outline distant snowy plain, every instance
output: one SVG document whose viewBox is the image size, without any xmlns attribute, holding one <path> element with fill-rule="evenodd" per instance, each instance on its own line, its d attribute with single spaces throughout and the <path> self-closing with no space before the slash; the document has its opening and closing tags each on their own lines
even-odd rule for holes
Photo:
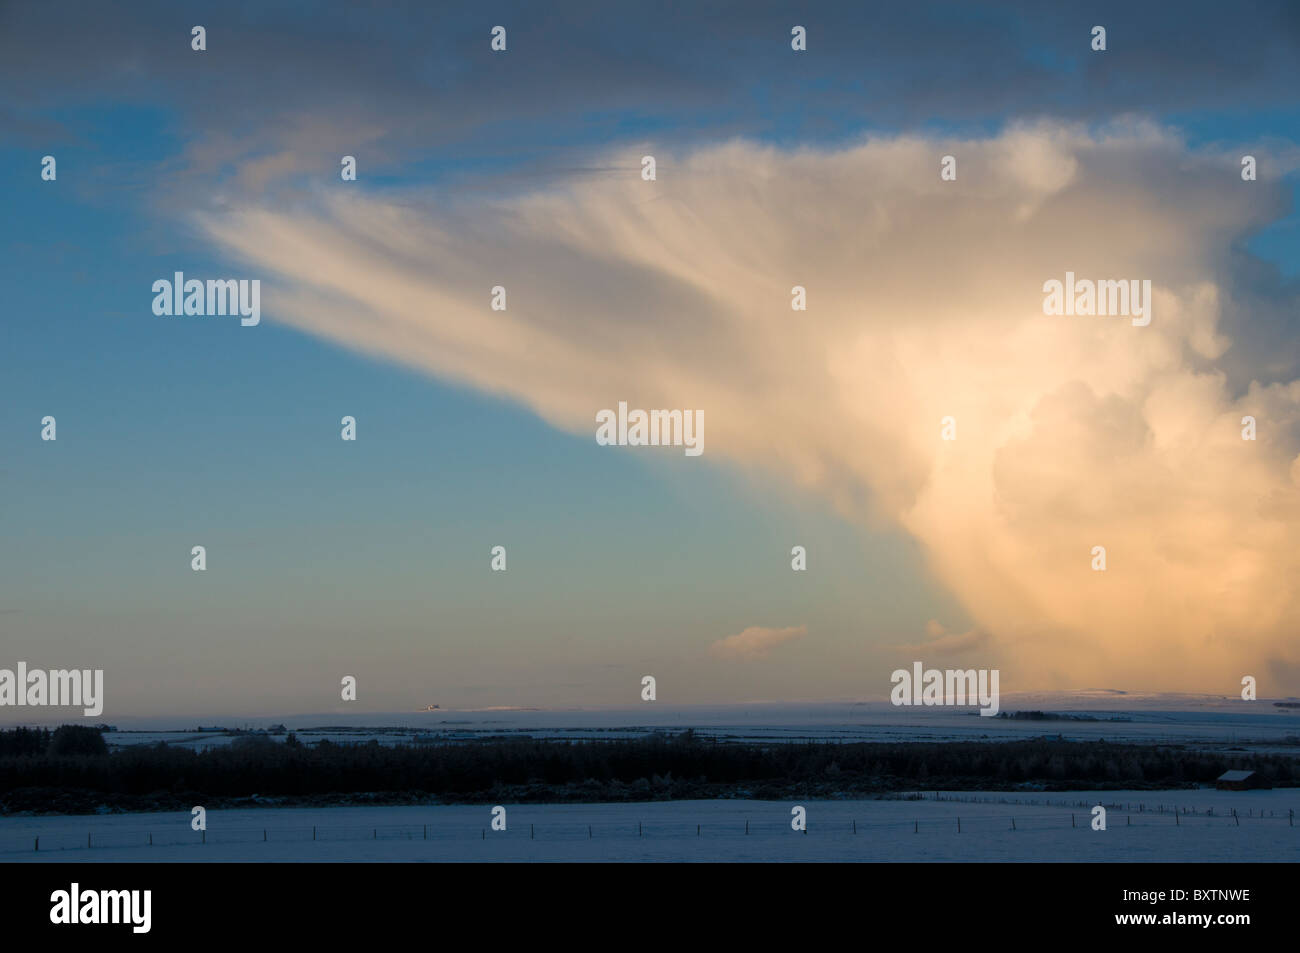
<svg viewBox="0 0 1300 953">
<path fill-rule="evenodd" d="M 695 730 L 698 734 L 726 741 L 920 742 L 1027 739 L 1046 735 L 1071 740 L 1185 744 L 1216 751 L 1246 745 L 1252 753 L 1300 754 L 1300 708 L 1282 707 L 1265 698 L 1254 702 L 1223 696 L 1097 692 L 1002 694 L 1002 712 L 1042 711 L 1058 716 L 1055 720 L 1024 720 L 980 716 L 976 708 L 896 707 L 886 702 L 759 703 L 716 706 L 680 706 L 652 703 L 633 709 L 506 709 L 381 713 L 330 712 L 304 715 L 198 720 L 187 729 L 152 719 L 120 720 L 118 730 L 104 735 L 111 747 L 160 742 L 199 749 L 228 744 L 238 735 L 219 730 L 195 731 L 197 726 L 260 730 L 282 725 L 309 746 L 320 741 L 404 744 L 425 741 L 469 741 L 497 736 L 593 740 L 641 737 L 655 731 Z"/>
</svg>

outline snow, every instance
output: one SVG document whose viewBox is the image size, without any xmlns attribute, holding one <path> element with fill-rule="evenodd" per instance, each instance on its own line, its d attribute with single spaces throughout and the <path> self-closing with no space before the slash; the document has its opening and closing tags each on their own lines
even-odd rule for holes
<svg viewBox="0 0 1300 953">
<path fill-rule="evenodd" d="M 1000 861 L 1300 861 L 1300 829 L 1291 826 L 1287 812 L 1300 807 L 1300 790 L 1199 791 L 925 794 L 921 800 L 754 801 L 731 800 L 601 804 L 508 804 L 508 831 L 491 831 L 490 804 L 388 807 L 260 808 L 209 811 L 206 844 L 190 827 L 190 813 L 0 817 L 0 861 L 777 861 L 781 860 Z M 1002 710 L 1084 714 L 1099 720 L 1017 720 L 979 717 L 973 709 L 898 708 L 883 702 L 763 703 L 706 707 L 647 704 L 635 709 L 496 710 L 278 716 L 247 720 L 205 717 L 190 724 L 262 728 L 282 723 L 306 745 L 320 741 L 406 743 L 422 737 L 455 742 L 502 736 L 584 740 L 640 737 L 656 730 L 685 730 L 724 740 L 952 741 L 1025 739 L 1044 736 L 1140 743 L 1171 742 L 1226 752 L 1300 754 L 1300 710 L 1223 696 L 1145 695 L 1102 691 L 1002 696 Z M 178 725 L 129 719 L 104 738 L 114 746 L 164 741 L 201 747 L 230 743 L 235 736 L 222 733 L 160 730 Z M 1108 830 L 1092 831 L 1089 808 L 1101 798 L 1108 808 Z M 809 833 L 790 830 L 790 809 L 798 802 L 808 809 Z"/>
<path fill-rule="evenodd" d="M 327 739 L 336 743 L 378 741 L 385 744 L 411 743 L 421 739 L 464 741 L 497 736 L 591 740 L 639 737 L 656 730 L 679 731 L 692 727 L 699 735 L 731 741 L 795 741 L 930 742 L 960 740 L 1009 740 L 1058 735 L 1066 739 L 1175 743 L 1211 748 L 1250 744 L 1254 753 L 1300 753 L 1300 709 L 1281 708 L 1266 700 L 1251 702 L 1221 696 L 1139 695 L 1110 692 L 1002 694 L 1001 711 L 1036 711 L 1089 717 L 1096 720 L 1020 720 L 978 716 L 976 708 L 896 707 L 886 702 L 765 703 L 718 706 L 674 706 L 651 702 L 635 709 L 499 710 L 367 713 L 342 712 L 246 719 L 200 719 L 195 724 L 222 724 L 229 728 L 264 728 L 282 723 L 306 745 Z M 151 720 L 124 719 L 117 723 L 122 730 L 104 734 L 110 747 L 159 742 L 201 748 L 231 743 L 238 736 L 221 733 L 169 730 Z"/>
<path fill-rule="evenodd" d="M 922 800 L 766 801 L 733 800 L 603 804 L 507 804 L 508 831 L 493 832 L 489 804 L 301 809 L 279 808 L 208 811 L 207 844 L 191 829 L 189 812 L 48 817 L 18 816 L 0 818 L 0 859 L 5 862 L 132 861 L 203 862 L 244 861 L 1026 861 L 1300 861 L 1300 828 L 1290 826 L 1286 812 L 1300 806 L 1300 789 L 1237 792 L 1202 790 L 1041 793 L 925 792 Z M 1108 830 L 1092 831 L 1090 808 L 1100 798 L 1108 807 Z M 807 809 L 808 834 L 791 830 L 791 808 L 799 803 Z"/>
</svg>

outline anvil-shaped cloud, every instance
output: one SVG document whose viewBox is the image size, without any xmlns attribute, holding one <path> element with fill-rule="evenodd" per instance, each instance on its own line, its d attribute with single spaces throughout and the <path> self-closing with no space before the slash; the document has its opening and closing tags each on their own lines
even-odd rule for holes
<svg viewBox="0 0 1300 953">
<path fill-rule="evenodd" d="M 1249 326 L 1221 276 L 1234 242 L 1285 210 L 1274 160 L 1254 183 L 1241 181 L 1237 153 L 1192 151 L 1172 132 L 1138 123 L 1099 131 L 1053 124 L 1014 127 L 983 140 L 873 139 L 849 148 L 787 151 L 740 142 L 658 158 L 658 181 L 642 181 L 639 148 L 601 162 L 627 174 L 592 173 L 554 189 L 486 202 L 368 195 L 347 184 L 292 208 L 238 205 L 200 220 L 210 239 L 265 277 L 265 313 L 307 332 L 523 403 L 559 429 L 594 433 L 596 411 L 626 399 L 631 407 L 700 408 L 708 415 L 708 458 L 766 471 L 824 494 L 852 520 L 892 522 L 923 543 L 932 572 L 957 596 L 985 638 L 978 667 L 1003 667 L 1003 685 L 1018 690 L 1104 683 L 1232 692 L 1247 673 L 1272 692 L 1300 690 L 1300 546 L 1300 381 L 1264 375 L 1247 387 L 1229 383 L 1227 319 Z M 1135 328 L 1126 317 L 1045 316 L 1042 285 L 1071 271 L 1092 279 L 1151 279 L 1152 323 Z M 956 156 L 958 180 L 940 181 L 940 156 Z M 508 289 L 508 311 L 490 310 L 492 286 Z M 791 311 L 792 286 L 807 287 L 807 311 Z M 1242 440 L 1242 416 L 1257 419 L 1258 440 Z M 1106 547 L 1107 571 L 1093 571 L 1092 547 Z M 941 418 L 955 418 L 956 440 L 941 440 Z"/>
</svg>

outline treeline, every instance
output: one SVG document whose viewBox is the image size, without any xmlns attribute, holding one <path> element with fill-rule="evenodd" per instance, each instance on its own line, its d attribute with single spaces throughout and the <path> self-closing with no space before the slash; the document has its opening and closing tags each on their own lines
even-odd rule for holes
<svg viewBox="0 0 1300 953">
<path fill-rule="evenodd" d="M 1100 721 L 1115 722 L 1130 722 L 1130 718 L 1120 716 L 1110 717 L 1104 717 L 1081 713 L 1055 713 L 1036 710 L 1026 711 L 1002 711 L 997 714 L 998 718 L 1014 720 L 1045 721 L 1094 722 Z"/>
<path fill-rule="evenodd" d="M 110 753 L 86 741 L 83 728 L 60 744 L 60 729 L 52 734 L 0 732 L 0 810 L 73 812 L 106 804 L 110 809 L 175 809 L 199 803 L 220 807 L 255 795 L 283 803 L 348 803 L 499 800 L 526 801 L 607 801 L 721 797 L 829 797 L 926 789 L 1010 789 L 1030 785 L 1048 790 L 1172 788 L 1210 782 L 1231 767 L 1255 770 L 1267 785 L 1300 786 L 1300 762 L 1284 756 L 1229 756 L 1177 747 L 1038 739 L 1033 741 L 906 743 L 722 743 L 686 732 L 629 739 L 591 741 L 488 739 L 466 743 L 385 746 L 378 743 L 301 745 L 291 736 L 286 744 L 255 735 L 202 751 L 159 745 L 126 747 Z"/>
<path fill-rule="evenodd" d="M 15 729 L 0 731 L 0 758 L 51 754 L 56 755 L 100 755 L 108 753 L 100 729 L 75 725 L 64 725 L 51 732 L 47 729 L 31 729 L 20 727 Z"/>
</svg>

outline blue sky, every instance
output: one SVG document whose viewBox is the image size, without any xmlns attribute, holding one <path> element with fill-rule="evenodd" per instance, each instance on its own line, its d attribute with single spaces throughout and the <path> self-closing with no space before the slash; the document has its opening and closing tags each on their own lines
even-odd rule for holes
<svg viewBox="0 0 1300 953">
<path fill-rule="evenodd" d="M 91 3 L 65 10 L 17 3 L 0 14 L 0 175 L 4 188 L 0 370 L 0 664 L 106 669 L 107 717 L 339 711 L 338 677 L 358 675 L 362 711 L 422 706 L 635 704 L 642 674 L 657 673 L 662 700 L 694 703 L 882 696 L 886 647 L 917 641 L 931 619 L 958 633 L 981 622 L 933 571 L 924 546 L 895 525 L 849 520 L 826 496 L 723 460 L 611 452 L 543 420 L 518 402 L 342 346 L 283 323 L 272 306 L 255 330 L 222 319 L 167 320 L 150 313 L 151 283 L 176 271 L 205 278 L 249 271 L 195 226 L 192 214 L 240 201 L 284 210 L 337 188 L 340 155 L 359 157 L 358 191 L 376 198 L 488 202 L 604 174 L 610 149 L 689 151 L 734 140 L 832 150 L 871 136 L 991 137 L 1017 122 L 1047 118 L 1091 126 L 1131 114 L 1182 131 L 1190 148 L 1294 150 L 1300 135 L 1300 17 L 1284 3 L 1227 12 L 1217 5 L 916 5 L 872 12 L 857 4 L 682 6 L 665 13 L 632 4 L 496 5 L 433 15 L 418 5 L 322 12 L 312 4 L 162 4 L 106 12 Z M 1294 377 L 1300 219 L 1292 207 L 1241 239 L 1243 260 L 1223 280 L 1275 305 L 1233 354 L 1267 353 L 1282 366 L 1246 376 Z M 711 661 L 708 646 L 749 626 L 804 626 L 809 637 L 772 658 L 741 668 Z M 1102 59 L 1086 47 L 1092 22 L 1108 25 L 1110 48 Z M 509 29 L 509 52 L 493 57 L 487 31 L 499 21 Z M 789 54 L 790 24 L 808 25 L 809 52 Z M 507 545 L 509 572 L 488 572 L 488 549 Z M 789 571 L 791 545 L 809 547 L 810 572 Z M 190 572 L 189 548 L 207 546 L 209 571 Z M 340 416 L 358 418 L 357 443 L 339 441 Z M 189 27 L 207 26 L 208 51 L 189 50 Z M 58 442 L 38 439 L 43 415 L 58 417 Z M 40 180 L 43 155 L 57 156 L 57 182 Z M 287 157 L 263 175 L 260 159 Z"/>
</svg>

